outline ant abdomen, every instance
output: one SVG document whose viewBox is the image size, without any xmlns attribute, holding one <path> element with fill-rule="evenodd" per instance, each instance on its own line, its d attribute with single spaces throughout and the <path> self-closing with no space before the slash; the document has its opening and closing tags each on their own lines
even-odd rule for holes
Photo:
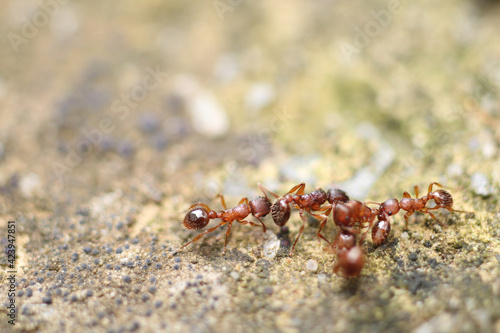
<svg viewBox="0 0 500 333">
<path fill-rule="evenodd" d="M 340 269 L 345 277 L 355 277 L 359 275 L 364 265 L 363 251 L 359 246 L 355 246 L 349 249 L 345 248 L 338 250 L 337 259 L 337 264 L 334 269 L 335 272 Z"/>
<path fill-rule="evenodd" d="M 278 199 L 273 205 L 272 204 L 271 211 L 272 217 L 275 224 L 281 227 L 285 226 L 290 217 L 291 209 L 288 203 L 283 200 Z"/>
<path fill-rule="evenodd" d="M 453 204 L 453 199 L 450 193 L 445 190 L 440 189 L 432 193 L 433 198 L 436 204 L 437 205 L 441 207 L 449 207 L 451 208 Z"/>
<path fill-rule="evenodd" d="M 391 228 L 390 223 L 388 220 L 384 219 L 380 220 L 373 226 L 372 231 L 372 240 L 374 244 L 375 245 L 379 245 L 385 242 L 388 237 L 390 233 Z"/>
<path fill-rule="evenodd" d="M 200 206 L 196 206 L 187 212 L 183 221 L 183 226 L 188 229 L 196 230 L 204 228 L 208 224 L 210 220 L 209 212 L 204 208 Z"/>
<path fill-rule="evenodd" d="M 271 212 L 271 203 L 267 197 L 264 197 L 260 196 L 253 199 L 249 202 L 249 207 L 250 205 L 252 215 L 256 217 L 264 217 Z"/>
</svg>

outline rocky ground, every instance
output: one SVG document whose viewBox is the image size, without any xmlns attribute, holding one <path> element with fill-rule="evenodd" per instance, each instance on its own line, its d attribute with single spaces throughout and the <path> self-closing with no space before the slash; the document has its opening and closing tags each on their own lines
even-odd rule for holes
<svg viewBox="0 0 500 333">
<path fill-rule="evenodd" d="M 398 1 L 310 2 L 212 1 L 192 5 L 177 1 L 119 2 L 29 1 L 7 0 L 0 16 L 0 180 L 0 224 L 2 273 L 0 331 L 50 332 L 54 331 L 89 332 L 165 331 L 174 332 L 374 332 L 500 332 L 500 218 L 497 195 L 500 188 L 500 100 L 500 7 L 496 1 L 422 2 Z M 437 212 L 445 228 L 424 214 L 414 214 L 405 233 L 402 212 L 393 219 L 389 242 L 376 248 L 368 237 L 363 245 L 367 262 L 359 278 L 347 279 L 334 273 L 335 257 L 316 236 L 317 222 L 311 218 L 292 258 L 287 256 L 289 242 L 295 238 L 301 223 L 297 212 L 292 212 L 288 234 L 265 218 L 269 231 L 234 224 L 225 256 L 222 252 L 226 231 L 224 227 L 173 255 L 174 250 L 200 233 L 182 228 L 183 215 L 191 204 L 201 200 L 214 209 L 222 209 L 216 194 L 223 193 L 229 206 L 235 206 L 241 198 L 259 196 L 259 181 L 280 194 L 305 181 L 308 190 L 340 186 L 356 199 L 382 201 L 419 187 L 423 193 L 433 180 L 445 184 L 455 200 L 454 208 L 471 213 Z M 10 273 L 9 244 L 16 245 L 15 273 Z M 330 219 L 324 234 L 332 240 L 337 232 Z M 9 303 L 16 305 L 15 326 L 9 324 Z M 15 296 L 8 298 L 11 274 L 15 279 Z M 8 230 L 15 230 L 15 241 L 9 242 Z"/>
</svg>

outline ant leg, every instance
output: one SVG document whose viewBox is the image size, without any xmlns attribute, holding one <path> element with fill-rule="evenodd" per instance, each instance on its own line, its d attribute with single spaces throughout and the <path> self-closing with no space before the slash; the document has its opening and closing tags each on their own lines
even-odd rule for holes
<svg viewBox="0 0 500 333">
<path fill-rule="evenodd" d="M 415 185 L 414 187 L 415 197 L 418 198 L 419 190 L 419 189 L 418 185 Z"/>
<path fill-rule="evenodd" d="M 253 216 L 257 219 L 258 219 L 261 224 L 263 229 L 263 233 L 266 233 L 267 229 L 265 225 L 261 219 L 259 217 L 255 216 Z"/>
<path fill-rule="evenodd" d="M 466 213 L 470 213 L 472 212 L 464 211 L 456 210 L 450 207 L 441 207 L 444 208 L 451 212 Z"/>
<path fill-rule="evenodd" d="M 430 213 L 430 209 L 426 208 L 427 209 L 422 209 L 421 212 L 430 214 L 432 218 L 442 226 L 446 228 L 449 226 L 446 225 L 435 217 L 435 216 L 431 211 Z"/>
<path fill-rule="evenodd" d="M 300 237 L 304 230 L 306 223 L 306 218 L 303 214 L 303 210 L 302 208 L 299 212 L 299 214 L 302 220 L 302 225 L 300 228 L 299 233 L 293 245 L 291 251 L 290 249 L 289 253 L 290 258 L 293 254 L 294 249 Z"/>
<path fill-rule="evenodd" d="M 297 195 L 304 195 L 305 183 L 300 183 L 292 188 L 287 194 L 290 194 L 296 192 Z"/>
<path fill-rule="evenodd" d="M 414 212 L 414 210 L 410 210 L 406 212 L 404 216 L 405 220 L 405 225 L 404 229 L 405 231 L 408 230 L 408 219 Z"/>
<path fill-rule="evenodd" d="M 429 208 L 425 207 L 429 210 L 436 210 L 440 208 L 442 208 L 446 209 L 451 212 L 466 213 L 471 213 L 467 211 L 456 210 L 450 207 L 446 206 L 434 206 L 436 207 Z"/>
<path fill-rule="evenodd" d="M 438 187 L 443 187 L 443 185 L 440 185 L 442 184 L 436 182 L 432 182 L 432 184 L 431 182 L 428 189 L 428 193 L 429 195 L 432 191 L 433 185 L 440 186 Z"/>
<path fill-rule="evenodd" d="M 321 222 L 318 230 L 316 235 L 320 238 L 327 242 L 332 248 L 333 249 L 334 249 L 333 245 L 321 234 L 321 231 L 325 226 L 327 222 L 327 217 L 325 216 Z"/>
<path fill-rule="evenodd" d="M 411 195 L 407 192 L 405 191 L 403 194 L 403 198 L 411 198 Z"/>
<path fill-rule="evenodd" d="M 239 202 L 238 205 L 244 203 L 248 205 L 248 201 L 247 197 L 243 197 Z"/>
<path fill-rule="evenodd" d="M 222 223 L 210 229 L 209 229 L 198 235 L 193 239 L 176 250 L 173 254 L 177 253 L 179 251 L 190 244 L 193 243 L 197 241 L 205 235 L 210 233 L 214 231 L 225 224 Z"/>
<path fill-rule="evenodd" d="M 267 197 L 267 195 L 266 191 L 274 196 L 274 197 L 279 198 L 279 196 L 263 185 L 259 183 L 258 182 L 258 187 L 259 187 L 266 197 Z"/>
<path fill-rule="evenodd" d="M 259 227 L 261 226 L 251 221 L 243 220 L 235 220 L 238 222 L 243 225 L 250 224 L 252 226 Z"/>
<path fill-rule="evenodd" d="M 321 233 L 321 231 L 325 226 L 327 222 L 328 216 L 331 213 L 332 207 L 325 206 L 326 208 L 327 209 L 322 208 L 318 211 L 325 211 L 325 214 L 310 214 L 320 221 L 320 226 L 318 230 L 316 236 L 324 240 L 329 244 L 332 249 L 334 249 L 334 247 Z"/>
<path fill-rule="evenodd" d="M 213 210 L 206 205 L 206 204 L 199 202 L 197 203 L 196 203 L 190 206 L 188 209 L 189 210 L 195 207 L 200 206 L 204 208 L 208 211 L 212 211 Z"/>
<path fill-rule="evenodd" d="M 365 239 L 367 234 L 370 230 L 370 228 L 373 223 L 374 222 L 370 223 L 370 225 L 366 230 L 366 231 L 361 234 L 360 241 L 360 245 Z M 361 227 L 360 230 L 361 232 Z"/>
<path fill-rule="evenodd" d="M 222 205 L 225 210 L 227 210 L 227 208 L 224 197 L 222 194 L 218 194 L 217 198 L 218 196 L 221 200 Z"/>
<path fill-rule="evenodd" d="M 226 234 L 224 247 L 222 253 L 223 254 L 227 253 L 226 252 L 226 248 L 228 240 L 229 235 L 232 227 L 232 222 L 228 222 L 228 228 Z"/>
</svg>

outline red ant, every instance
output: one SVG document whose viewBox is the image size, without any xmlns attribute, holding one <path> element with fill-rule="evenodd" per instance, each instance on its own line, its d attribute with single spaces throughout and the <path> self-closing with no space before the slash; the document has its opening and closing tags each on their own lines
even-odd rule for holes
<svg viewBox="0 0 500 333">
<path fill-rule="evenodd" d="M 452 208 L 453 203 L 453 199 L 451 194 L 445 190 L 439 189 L 433 192 L 432 189 L 434 185 L 441 187 L 444 187 L 435 181 L 429 184 L 427 195 L 420 198 L 418 198 L 419 189 L 417 185 L 414 186 L 415 194 L 416 198 L 411 198 L 411 196 L 408 192 L 404 192 L 403 197 L 399 202 L 397 199 L 390 199 L 380 204 L 381 203 L 368 202 L 380 205 L 377 210 L 378 222 L 372 227 L 372 239 L 375 245 L 379 245 L 383 243 L 389 235 L 390 227 L 389 217 L 398 213 L 400 209 L 407 211 L 404 216 L 405 220 L 405 230 L 408 230 L 408 219 L 413 213 L 417 212 L 427 213 L 431 215 L 431 217 L 444 227 L 448 227 L 446 225 L 439 221 L 431 211 L 443 208 L 452 212 L 467 213 L 466 211 L 460 211 Z M 425 206 L 429 200 L 434 200 L 436 206 L 431 208 Z"/>
<path fill-rule="evenodd" d="M 364 257 L 362 248 L 357 243 L 357 236 L 366 225 L 371 225 L 375 216 L 373 210 L 365 204 L 356 200 L 350 200 L 345 203 L 341 203 L 337 204 L 333 213 L 333 217 L 335 224 L 341 229 L 335 240 L 335 245 L 338 249 L 336 250 L 337 256 L 337 263 L 334 267 L 335 274 L 341 269 L 345 277 L 353 277 L 359 275 L 364 265 Z M 361 240 L 362 241 L 365 234 L 363 234 Z"/>
<path fill-rule="evenodd" d="M 306 218 L 304 215 L 304 211 L 316 218 L 320 222 L 320 226 L 316 236 L 326 241 L 333 249 L 333 245 L 321 234 L 321 231 L 326 224 L 328 216 L 336 203 L 345 200 L 350 200 L 345 193 L 339 189 L 330 189 L 327 193 L 319 188 L 308 194 L 304 194 L 305 183 L 298 184 L 282 197 L 279 196 L 260 183 L 258 185 L 263 192 L 267 191 L 277 198 L 271 208 L 271 213 L 275 224 L 281 227 L 285 226 L 289 219 L 291 210 L 290 204 L 293 204 L 295 208 L 299 209 L 299 214 L 302 220 L 302 224 L 300 228 L 299 233 L 288 255 L 292 257 L 295 246 L 304 230 L 306 223 Z M 321 207 L 327 200 L 331 205 Z M 313 212 L 320 212 L 318 214 Z"/>
<path fill-rule="evenodd" d="M 203 228 L 209 223 L 211 219 L 221 219 L 220 223 L 216 226 L 205 231 L 197 236 L 192 240 L 185 244 L 175 251 L 175 253 L 192 243 L 197 241 L 205 235 L 210 233 L 222 226 L 228 224 L 223 251 L 223 255 L 226 251 L 226 246 L 233 222 L 236 221 L 243 225 L 248 224 L 255 226 L 260 226 L 252 221 L 243 220 L 250 214 L 257 218 L 261 224 L 265 234 L 266 227 L 260 217 L 265 217 L 271 210 L 271 204 L 267 196 L 264 197 L 260 196 L 249 201 L 246 197 L 242 198 L 235 208 L 228 209 L 223 196 L 219 195 L 224 210 L 218 212 L 213 210 L 206 205 L 200 202 L 192 205 L 187 212 L 183 221 L 183 225 L 188 229 L 198 230 Z"/>
<path fill-rule="evenodd" d="M 339 233 L 335 238 L 335 242 L 337 258 L 337 262 L 334 268 L 334 273 L 337 273 L 341 269 L 345 277 L 353 277 L 359 275 L 364 265 L 364 258 L 362 248 L 357 245 L 357 229 L 349 229 L 355 233 L 351 233 L 348 229 L 341 229 Z"/>
</svg>

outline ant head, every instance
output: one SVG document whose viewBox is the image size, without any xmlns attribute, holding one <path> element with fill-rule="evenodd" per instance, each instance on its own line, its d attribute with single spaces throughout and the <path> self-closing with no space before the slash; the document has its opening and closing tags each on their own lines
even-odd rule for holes
<svg viewBox="0 0 500 333">
<path fill-rule="evenodd" d="M 341 203 L 346 203 L 349 201 L 349 197 L 347 195 L 343 190 L 337 188 L 333 188 L 328 190 L 327 195 L 327 199 L 330 204 L 343 202 Z"/>
<path fill-rule="evenodd" d="M 435 200 L 436 205 L 443 207 L 452 207 L 453 203 L 453 199 L 451 194 L 445 190 L 441 189 L 431 193 L 429 197 Z"/>
<path fill-rule="evenodd" d="M 394 199 L 390 199 L 382 203 L 379 210 L 385 212 L 389 217 L 398 213 L 400 209 L 399 201 L 398 200 L 393 198 Z"/>
<path fill-rule="evenodd" d="M 350 200 L 346 205 L 350 211 L 350 215 L 351 219 L 357 220 L 361 219 L 366 216 L 368 216 L 371 212 L 371 210 L 365 205 L 361 202 L 357 200 Z"/>
<path fill-rule="evenodd" d="M 208 224 L 210 220 L 209 212 L 203 207 L 198 206 L 189 210 L 186 215 L 183 221 L 184 227 L 188 229 L 195 229 L 195 230 L 204 228 Z"/>
<path fill-rule="evenodd" d="M 282 227 L 286 224 L 289 219 L 291 210 L 289 204 L 284 201 L 286 200 L 279 199 L 272 205 L 271 210 L 272 217 L 275 224 L 281 227 Z"/>
<path fill-rule="evenodd" d="M 344 204 L 340 203 L 336 206 L 334 213 L 334 220 L 336 224 L 336 225 L 343 226 L 350 226 L 351 218 L 352 213 L 350 207 Z"/>
<path fill-rule="evenodd" d="M 264 197 L 260 196 L 253 199 L 249 202 L 249 205 L 251 209 L 252 215 L 259 217 L 263 217 L 270 213 L 271 209 L 271 203 L 267 197 Z"/>
</svg>

